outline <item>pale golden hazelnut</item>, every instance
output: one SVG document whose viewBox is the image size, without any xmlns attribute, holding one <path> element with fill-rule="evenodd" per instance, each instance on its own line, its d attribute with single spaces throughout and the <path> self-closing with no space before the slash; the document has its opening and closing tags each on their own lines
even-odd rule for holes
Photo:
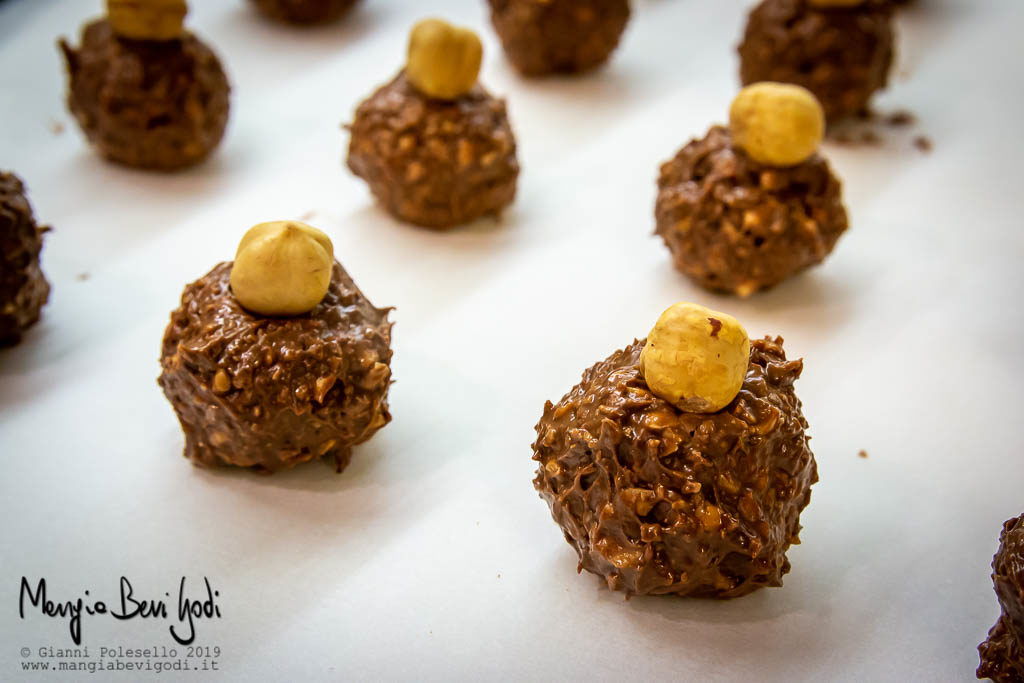
<svg viewBox="0 0 1024 683">
<path fill-rule="evenodd" d="M 415 88 L 430 97 L 449 100 L 457 98 L 469 92 L 477 81 L 482 59 L 482 45 L 478 36 L 471 30 L 453 26 L 440 19 L 425 19 L 416 24 L 410 34 L 405 75 Z"/>
<path fill-rule="evenodd" d="M 326 234 L 306 224 L 293 221 L 275 221 L 256 225 L 243 236 L 237 251 L 230 278 L 232 292 L 242 306 L 253 313 L 271 316 L 299 315 L 312 311 L 328 292 L 334 260 L 332 243 Z"/>
<path fill-rule="evenodd" d="M 800 86 L 773 82 L 759 82 L 743 88 L 733 101 L 730 110 L 730 131 L 734 143 L 756 161 L 766 164 L 783 167 L 799 164 L 814 154 L 823 138 L 825 129 L 825 116 L 822 106 L 810 91 Z"/>
<path fill-rule="evenodd" d="M 139 40 L 168 41 L 180 38 L 183 31 L 183 23 L 187 10 L 186 0 L 107 0 L 107 16 L 114 33 L 121 37 Z"/>
<path fill-rule="evenodd" d="M 715 412 L 727 406 L 739 392 L 749 364 L 750 343 L 747 333 L 735 318 L 693 303 L 680 302 L 673 305 L 663 312 L 648 336 L 640 357 L 640 368 L 651 392 L 686 412 L 706 413 Z"/>
</svg>

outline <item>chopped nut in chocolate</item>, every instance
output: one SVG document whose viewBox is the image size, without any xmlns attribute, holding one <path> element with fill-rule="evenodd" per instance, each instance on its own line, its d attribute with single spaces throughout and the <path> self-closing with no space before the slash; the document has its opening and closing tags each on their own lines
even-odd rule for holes
<svg viewBox="0 0 1024 683">
<path fill-rule="evenodd" d="M 637 341 L 584 372 L 582 381 L 556 404 L 546 403 L 533 448 L 538 467 L 534 483 L 579 559 L 580 567 L 603 577 L 611 589 L 634 594 L 671 594 L 725 598 L 742 596 L 764 586 L 779 586 L 790 567 L 785 551 L 798 539 L 800 513 L 809 502 L 811 485 L 817 481 L 816 464 L 805 433 L 807 426 L 792 385 L 802 372 L 801 360 L 786 361 L 781 338 L 751 341 L 749 365 L 739 393 L 722 411 L 708 414 L 684 412 L 651 392 L 640 369 L 640 357 L 645 341 Z"/>
<path fill-rule="evenodd" d="M 174 40 L 136 40 L 117 36 L 106 18 L 89 23 L 83 30 L 81 47 L 76 49 L 60 41 L 69 77 L 68 106 L 89 140 L 104 157 L 128 166 L 169 171 L 193 165 L 205 159 L 221 140 L 227 124 L 229 107 L 229 84 L 219 61 L 210 49 L 189 32 Z"/>
<path fill-rule="evenodd" d="M 894 52 L 894 36 L 892 26 L 892 8 L 887 0 L 867 0 L 859 5 L 848 7 L 816 7 L 807 0 L 764 0 L 750 12 L 744 37 L 739 47 L 741 81 L 745 85 L 761 81 L 774 81 L 798 84 L 813 92 L 823 106 L 829 123 L 865 109 L 872 94 L 886 86 Z"/>
<path fill-rule="evenodd" d="M 0 346 L 12 345 L 20 341 L 25 330 L 38 321 L 41 309 L 48 299 L 50 288 L 40 268 L 40 253 L 43 246 L 43 233 L 48 229 L 37 225 L 23 184 L 18 177 L 10 173 L 0 172 Z"/>
<path fill-rule="evenodd" d="M 253 4 L 266 16 L 277 21 L 295 24 L 317 24 L 331 22 L 338 19 L 356 4 L 357 0 L 252 0 Z"/>
<path fill-rule="evenodd" d="M 999 683 L 1019 683 L 1024 680 L 1024 515 L 1005 521 L 1000 537 L 1000 544 L 992 562 L 992 579 L 1001 610 L 999 619 L 989 632 L 987 640 L 978 646 L 981 663 L 976 672 L 979 679 L 988 678 Z"/>
<path fill-rule="evenodd" d="M 818 153 L 798 165 L 783 168 L 759 164 L 733 145 L 729 132 L 721 126 L 713 126 L 704 139 L 691 141 L 660 169 L 656 207 L 656 230 L 671 251 L 676 268 L 708 289 L 745 296 L 778 283 L 793 274 L 820 262 L 831 252 L 841 234 L 847 229 L 847 215 L 841 200 L 841 184 Z"/>
<path fill-rule="evenodd" d="M 617 46 L 630 16 L 629 0 L 548 0 L 541 2 L 534 0 L 489 0 L 492 23 L 503 45 L 507 57 L 518 70 L 528 76 L 586 71 L 604 63 Z"/>
<path fill-rule="evenodd" d="M 390 213 L 407 222 L 433 228 L 445 228 L 466 223 L 485 215 L 498 213 L 514 199 L 519 168 L 516 156 L 516 143 L 507 115 L 504 101 L 491 96 L 477 83 L 469 93 L 451 101 L 428 97 L 412 86 L 403 72 L 359 105 L 352 124 L 347 163 L 352 172 L 365 180 L 378 200 Z"/>
<path fill-rule="evenodd" d="M 352 446 L 365 441 L 391 420 L 386 399 L 391 379 L 390 325 L 387 310 L 374 308 L 339 263 L 334 262 L 330 286 L 324 299 L 308 314 L 290 318 L 264 317 L 245 310 L 230 292 L 231 263 L 221 263 L 199 280 L 185 287 L 180 307 L 173 312 L 163 340 L 159 382 L 177 414 L 185 435 L 185 457 L 202 466 L 232 465 L 272 472 L 326 456 L 335 457 L 339 471 L 349 462 Z"/>
</svg>

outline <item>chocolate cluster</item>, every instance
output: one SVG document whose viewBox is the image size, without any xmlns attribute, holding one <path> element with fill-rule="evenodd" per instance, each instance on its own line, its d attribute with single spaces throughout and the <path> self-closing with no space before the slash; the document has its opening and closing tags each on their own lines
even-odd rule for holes
<svg viewBox="0 0 1024 683">
<path fill-rule="evenodd" d="M 979 645 L 980 665 L 977 671 L 977 678 L 988 678 L 999 683 L 1019 683 L 1024 680 L 1024 515 L 1005 521 L 1000 537 L 999 548 L 992 561 L 992 579 L 1001 610 L 999 619 L 989 632 L 987 640 Z"/>
<path fill-rule="evenodd" d="M 273 20 L 295 24 L 317 24 L 331 22 L 338 19 L 356 4 L 357 0 L 252 0 L 253 4 L 265 15 Z"/>
<path fill-rule="evenodd" d="M 851 7 L 818 7 L 805 0 L 764 0 L 750 13 L 742 41 L 739 47 L 741 80 L 744 85 L 762 81 L 772 81 L 798 84 L 810 90 L 820 101 L 830 122 L 866 110 L 871 94 L 886 86 L 894 57 L 893 7 L 888 0 L 870 0 Z"/>
<path fill-rule="evenodd" d="M 43 244 L 43 235 L 47 228 L 37 225 L 22 182 L 15 174 L 0 172 L 0 346 L 12 345 L 20 341 L 25 330 L 38 321 L 41 309 L 48 299 L 50 288 L 40 268 L 40 254 Z"/>
<path fill-rule="evenodd" d="M 137 40 L 119 37 L 105 18 L 89 23 L 83 30 L 81 47 L 75 49 L 62 39 L 60 44 L 69 76 L 68 106 L 88 139 L 103 156 L 114 162 L 133 167 L 170 171 L 193 165 L 205 159 L 219 143 L 225 131 L 229 110 L 229 84 L 216 54 L 189 32 L 174 40 Z"/>
<path fill-rule="evenodd" d="M 498 213 L 514 199 L 519 168 L 516 156 L 516 143 L 507 115 L 504 101 L 491 96 L 478 83 L 468 93 L 453 100 L 430 98 L 415 88 L 402 72 L 359 105 L 350 128 L 351 135 L 347 163 L 352 172 L 366 181 L 375 197 L 390 213 L 407 222 L 433 228 L 445 228 L 469 222 L 482 216 Z"/>
<path fill-rule="evenodd" d="M 809 502 L 811 485 L 817 481 L 816 464 L 805 433 L 807 426 L 792 385 L 802 372 L 802 360 L 786 360 L 781 338 L 752 340 L 749 365 L 738 396 L 723 410 L 707 414 L 684 412 L 651 392 L 638 365 L 644 341 L 635 342 L 585 371 L 581 382 L 555 404 L 546 403 L 533 448 L 538 467 L 534 483 L 579 559 L 579 566 L 604 578 L 609 588 L 633 594 L 671 594 L 728 598 L 744 595 L 764 586 L 779 586 L 790 567 L 785 551 L 798 539 L 800 513 Z"/>
<path fill-rule="evenodd" d="M 542 2 L 535 0 L 489 0 L 492 23 L 510 62 L 525 75 L 536 76 L 554 73 L 570 73 L 586 71 L 604 63 L 617 46 L 630 16 L 629 0 L 553 0 Z"/>
</svg>

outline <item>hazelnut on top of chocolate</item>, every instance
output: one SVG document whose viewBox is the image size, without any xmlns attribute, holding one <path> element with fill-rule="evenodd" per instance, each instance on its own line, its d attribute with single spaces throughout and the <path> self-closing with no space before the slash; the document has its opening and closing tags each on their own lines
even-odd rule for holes
<svg viewBox="0 0 1024 683">
<path fill-rule="evenodd" d="M 322 24 L 337 20 L 356 4 L 357 0 L 251 0 L 257 9 L 266 16 L 274 20 L 292 24 L 305 25 Z"/>
<path fill-rule="evenodd" d="M 180 39 L 184 33 L 183 22 L 188 10 L 186 0 L 107 0 L 107 16 L 114 33 L 121 38 L 156 41 L 166 41 Z"/>
<path fill-rule="evenodd" d="M 779 337 L 750 340 L 741 325 L 730 316 L 690 303 L 677 303 L 664 312 L 646 340 L 637 341 L 584 371 L 582 380 L 556 404 L 546 402 L 533 448 L 538 467 L 534 484 L 578 557 L 580 567 L 604 578 L 609 588 L 633 594 L 670 594 L 725 598 L 741 596 L 765 586 L 779 586 L 790 567 L 786 552 L 798 539 L 800 513 L 809 502 L 811 485 L 817 481 L 816 464 L 805 433 L 807 426 L 792 385 L 803 369 L 802 360 L 787 360 Z"/>
<path fill-rule="evenodd" d="M 841 185 L 825 161 L 816 151 L 824 133 L 823 109 L 811 93 L 802 87 L 778 83 L 759 83 L 744 88 L 731 104 L 729 129 L 714 125 L 703 139 L 692 140 L 660 168 L 656 206 L 656 233 L 662 236 L 673 257 L 675 267 L 705 288 L 746 296 L 775 285 L 790 276 L 824 260 L 848 225 L 841 197 Z"/>
<path fill-rule="evenodd" d="M 347 163 L 352 172 L 363 178 L 378 201 L 394 216 L 409 223 L 440 229 L 466 223 L 485 215 L 497 214 L 514 199 L 518 172 L 515 139 L 509 123 L 504 101 L 490 96 L 477 81 L 482 55 L 481 42 L 473 31 L 455 27 L 435 18 L 419 22 L 410 33 L 407 65 L 395 78 L 359 105 L 352 124 Z"/>
<path fill-rule="evenodd" d="M 992 578 L 1001 611 L 998 620 L 990 630 L 986 641 L 979 645 L 980 663 L 976 673 L 978 678 L 987 678 L 1000 683 L 1018 683 L 1024 680 L 1024 515 L 1005 521 L 1000 537 L 999 547 L 992 561 Z"/>
<path fill-rule="evenodd" d="M 43 234 L 49 229 L 37 224 L 22 181 L 12 173 L 0 172 L 0 347 L 18 343 L 26 330 L 38 321 L 41 309 L 48 299 L 50 288 L 40 266 L 40 255 L 43 245 Z"/>
<path fill-rule="evenodd" d="M 891 0 L 764 0 L 750 12 L 743 39 L 739 46 L 741 82 L 745 85 L 762 81 L 777 81 L 797 84 L 809 89 L 820 101 L 830 122 L 864 111 L 873 93 L 886 86 L 894 55 L 893 9 Z"/>
<path fill-rule="evenodd" d="M 630 16 L 629 0 L 489 0 L 492 24 L 501 41 L 508 60 L 524 75 L 537 76 L 555 73 L 574 73 L 588 71 L 605 63 L 617 46 Z"/>
<path fill-rule="evenodd" d="M 290 220 L 255 225 L 241 240 L 234 263 L 221 263 L 184 290 L 179 308 L 173 311 L 163 341 L 159 382 L 176 413 L 185 435 L 185 457 L 202 466 L 233 465 L 271 472 L 325 456 L 334 456 L 339 472 L 349 462 L 352 446 L 364 442 L 391 419 L 386 399 L 391 379 L 389 309 L 374 308 L 334 257 L 332 241 L 318 229 Z"/>
<path fill-rule="evenodd" d="M 182 26 L 188 8 L 183 0 L 107 0 L 107 16 L 84 26 L 81 46 L 75 49 L 62 39 L 60 43 L 69 77 L 68 106 L 91 144 L 107 159 L 127 166 L 168 171 L 188 167 L 205 159 L 220 142 L 227 124 L 229 85 L 217 56 L 202 42 Z"/>
</svg>

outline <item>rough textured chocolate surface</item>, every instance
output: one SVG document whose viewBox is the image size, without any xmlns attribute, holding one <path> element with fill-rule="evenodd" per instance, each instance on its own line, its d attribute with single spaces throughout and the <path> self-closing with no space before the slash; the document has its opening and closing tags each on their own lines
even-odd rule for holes
<svg viewBox="0 0 1024 683">
<path fill-rule="evenodd" d="M 761 165 L 733 146 L 728 130 L 715 125 L 703 139 L 691 141 L 660 169 L 656 207 L 656 230 L 671 251 L 676 268 L 706 288 L 745 296 L 776 284 L 796 272 L 821 262 L 831 251 L 849 223 L 841 198 L 841 185 L 823 158 L 816 154 L 796 167 L 783 168 Z"/>
<path fill-rule="evenodd" d="M 182 39 L 170 41 L 144 41 L 123 39 L 115 36 L 108 22 L 103 19 L 88 24 L 83 31 L 81 48 L 75 49 L 64 40 L 60 42 L 69 75 L 68 106 L 89 140 L 101 154 L 110 160 L 133 167 L 173 171 L 204 160 L 221 140 L 228 120 L 229 104 L 229 85 L 219 61 L 212 51 L 189 32 Z"/>
<path fill-rule="evenodd" d="M 644 341 L 635 342 L 584 372 L 582 381 L 556 404 L 547 403 L 538 426 L 533 458 L 540 462 L 534 484 L 579 557 L 580 567 L 604 577 L 610 588 L 633 594 L 672 594 L 726 598 L 741 596 L 765 586 L 779 586 L 790 567 L 785 551 L 798 540 L 800 513 L 809 502 L 811 485 L 817 481 L 816 464 L 805 434 L 807 425 L 792 386 L 802 371 L 802 360 L 786 361 L 781 338 L 752 341 L 749 367 L 740 394 L 721 412 L 706 414 L 685 413 L 650 393 L 638 366 Z"/>
<path fill-rule="evenodd" d="M 502 43 L 507 57 L 521 73 L 532 76 L 553 73 L 569 73 L 589 70 L 605 62 L 617 46 L 630 16 L 629 0 L 489 0 L 492 24 Z"/>
<path fill-rule="evenodd" d="M 275 20 L 288 23 L 305 24 L 327 23 L 338 19 L 349 9 L 356 4 L 357 0 L 252 0 L 253 4 L 265 15 Z"/>
<path fill-rule="evenodd" d="M 1000 546 L 992 561 L 993 572 L 992 577 L 1001 610 L 999 619 L 989 632 L 987 640 L 978 646 L 981 662 L 977 672 L 977 678 L 989 678 L 999 683 L 1019 683 L 1024 681 L 1024 515 L 1005 522 L 1000 538 Z"/>
<path fill-rule="evenodd" d="M 829 122 L 865 110 L 872 93 L 886 87 L 894 53 L 892 18 L 893 7 L 886 0 L 868 0 L 865 4 L 850 8 L 815 8 L 805 0 L 765 0 L 751 12 L 739 51 L 741 62 L 740 74 L 743 85 L 761 81 L 775 81 L 799 84 L 813 92 L 821 102 Z"/>
<path fill-rule="evenodd" d="M 187 286 L 166 330 L 162 347 L 160 384 L 176 412 L 185 435 L 185 456 L 201 466 L 233 465 L 271 472 L 324 456 L 334 456 L 340 471 L 349 461 L 352 446 L 367 440 L 390 420 L 387 403 L 391 360 L 389 309 L 376 309 L 365 297 L 336 261 L 329 290 L 323 301 L 309 314 L 286 319 L 253 315 L 239 305 L 228 288 L 232 263 L 221 263 L 201 279 Z"/>
<path fill-rule="evenodd" d="M 359 105 L 350 128 L 351 134 L 347 163 L 352 172 L 364 179 L 380 203 L 391 213 L 404 221 L 432 228 L 444 228 L 468 222 L 484 215 L 497 213 L 514 199 L 519 168 L 516 156 L 516 143 L 507 115 L 504 101 L 490 96 L 479 84 L 469 93 L 453 101 L 432 99 L 422 94 L 406 80 L 404 71 Z"/>
<path fill-rule="evenodd" d="M 50 288 L 41 270 L 39 259 L 43 243 L 43 233 L 48 229 L 37 225 L 22 182 L 18 177 L 10 173 L 0 172 L 0 346 L 12 345 L 20 341 L 24 331 L 39 319 L 41 309 L 48 299 Z"/>
</svg>

